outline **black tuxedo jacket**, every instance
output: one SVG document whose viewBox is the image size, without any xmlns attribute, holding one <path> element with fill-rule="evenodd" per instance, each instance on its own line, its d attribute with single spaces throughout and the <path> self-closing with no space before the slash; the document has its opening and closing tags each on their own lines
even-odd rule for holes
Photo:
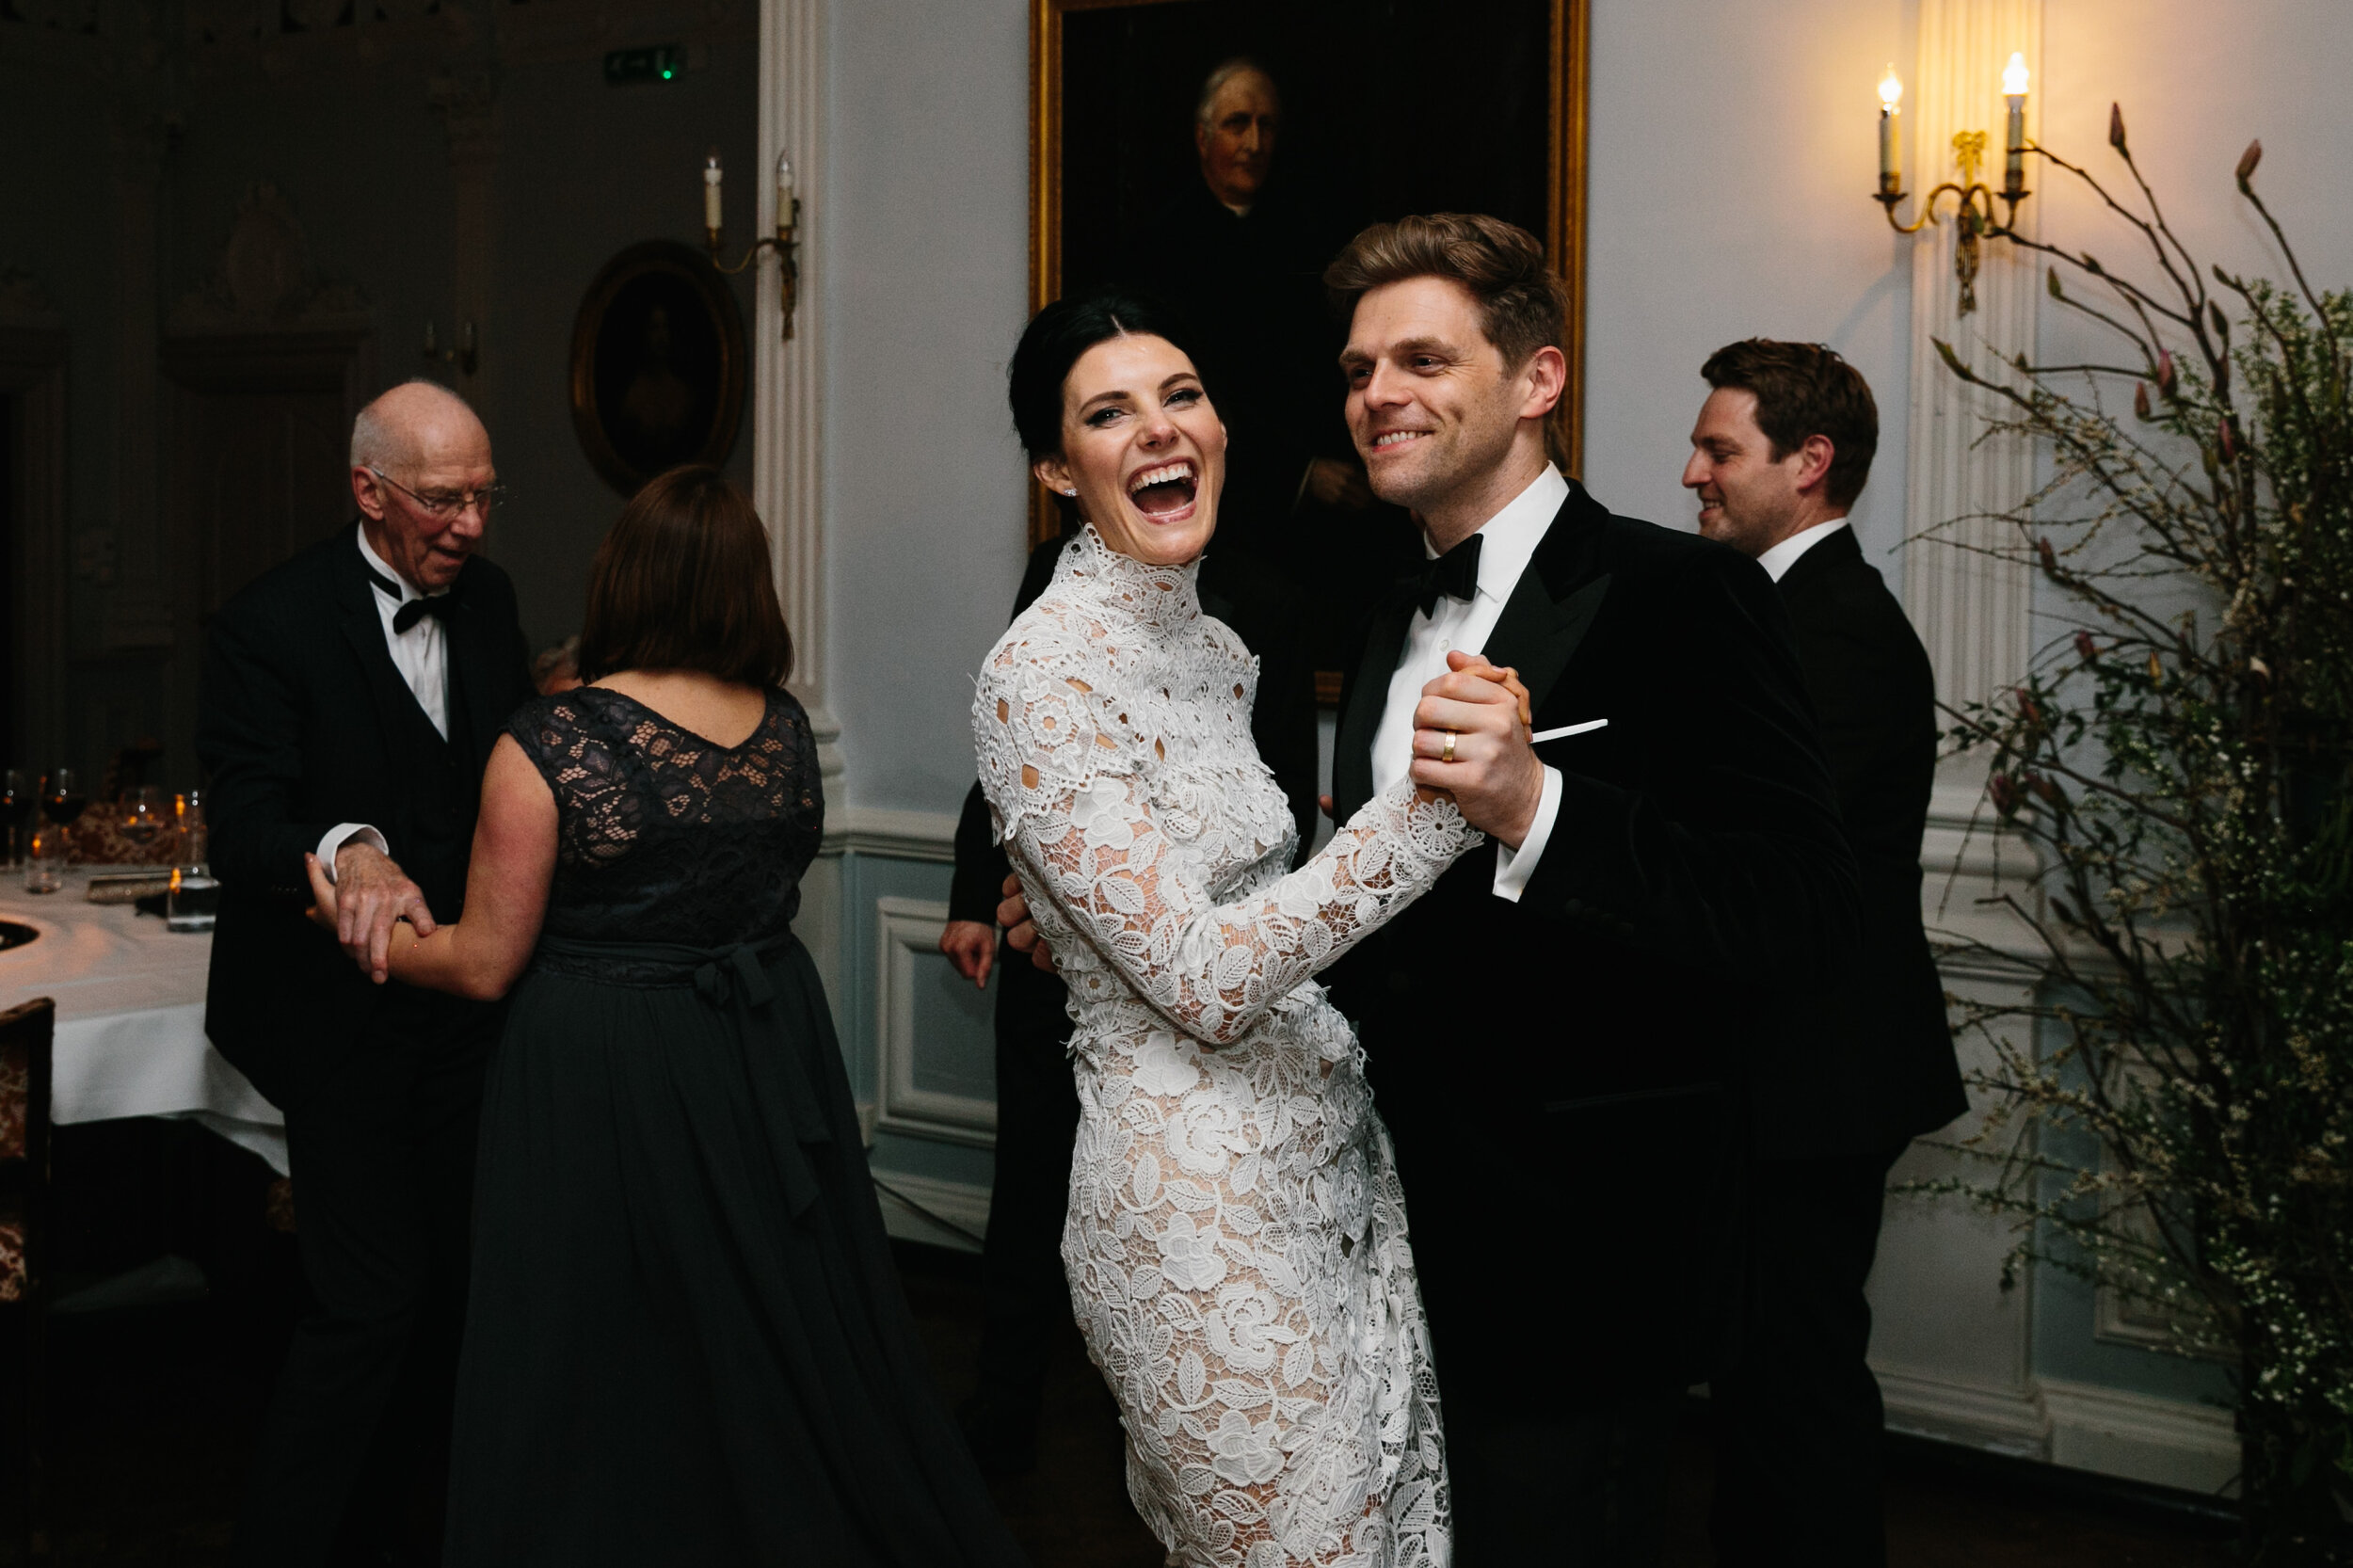
<svg viewBox="0 0 2353 1568">
<path fill-rule="evenodd" d="M 1363 1040 L 1377 1104 L 1394 1137 L 1445 1397 L 1475 1406 L 1680 1390 L 1732 1350 L 1740 1172 L 1756 1128 L 1754 1086 L 1785 1072 L 1820 1078 L 1795 1016 L 1852 952 L 1858 920 L 1857 882 L 1782 602 L 1762 568 L 1728 547 L 1609 513 L 1575 485 L 1489 636 L 1486 656 L 1521 672 L 1539 730 L 1602 718 L 1608 727 L 1537 747 L 1565 783 L 1550 841 L 1517 904 L 1494 896 L 1495 846 L 1465 856 L 1424 899 L 1335 966 L 1328 983 Z M 1401 596 L 1377 609 L 1343 696 L 1334 770 L 1337 814 L 1344 821 L 1371 792 L 1370 746 L 1414 607 Z"/>
<path fill-rule="evenodd" d="M 1929 658 L 1910 622 L 1849 527 L 1823 539 L 1801 555 L 1780 581 L 1860 878 L 1863 921 L 1857 960 L 1829 999 L 1822 1041 L 1863 1092 L 1860 1124 L 1868 1144 L 1835 1139 L 1790 1153 L 1879 1152 L 1946 1124 L 1968 1108 L 1946 1017 L 1942 984 L 1922 927 L 1920 855 L 1937 754 L 1934 679 Z"/>
<path fill-rule="evenodd" d="M 451 590 L 452 609 L 443 621 L 450 688 L 447 752 L 393 663 L 350 523 L 239 591 L 208 628 L 196 741 L 213 789 L 208 809 L 213 869 L 223 884 L 208 987 L 207 1031 L 216 1047 L 281 1110 L 291 1110 L 387 1012 L 436 1028 L 472 1004 L 417 992 L 394 981 L 378 988 L 302 912 L 311 901 L 303 856 L 339 822 L 376 825 L 439 920 L 459 918 L 481 772 L 505 719 L 532 692 L 512 584 L 500 568 L 480 557 L 468 561 Z"/>
</svg>

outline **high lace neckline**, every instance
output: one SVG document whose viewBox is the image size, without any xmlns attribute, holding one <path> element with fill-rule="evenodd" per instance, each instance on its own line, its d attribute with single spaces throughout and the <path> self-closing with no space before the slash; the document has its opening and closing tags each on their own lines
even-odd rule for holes
<svg viewBox="0 0 2353 1568">
<path fill-rule="evenodd" d="M 1112 549 L 1090 522 L 1071 547 L 1065 549 L 1057 567 L 1055 581 L 1080 581 L 1093 585 L 1089 603 L 1106 617 L 1125 617 L 1160 631 L 1179 631 L 1198 620 L 1202 613 L 1196 590 L 1200 557 L 1181 566 L 1155 566 Z"/>
</svg>

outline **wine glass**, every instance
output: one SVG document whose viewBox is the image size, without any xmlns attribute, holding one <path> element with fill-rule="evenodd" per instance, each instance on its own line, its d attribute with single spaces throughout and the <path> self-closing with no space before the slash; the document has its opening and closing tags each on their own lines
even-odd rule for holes
<svg viewBox="0 0 2353 1568">
<path fill-rule="evenodd" d="M 34 811 L 37 797 L 32 781 L 23 769 L 9 768 L 0 771 L 0 866 L 13 866 L 23 857 L 25 848 L 25 830 Z"/>
<path fill-rule="evenodd" d="M 126 841 L 142 850 L 153 842 L 165 826 L 163 812 L 164 793 L 159 787 L 143 785 L 124 791 L 122 795 L 120 831 Z"/>
<path fill-rule="evenodd" d="M 53 767 L 48 777 L 40 784 L 40 813 L 65 831 L 59 835 L 59 843 L 66 845 L 66 853 L 73 853 L 73 820 L 83 814 L 83 808 L 89 805 L 89 797 L 83 794 L 83 778 L 70 767 Z"/>
<path fill-rule="evenodd" d="M 45 778 L 40 805 L 43 815 L 52 823 L 62 825 L 69 824 L 80 816 L 88 803 L 75 769 L 56 766 Z"/>
<path fill-rule="evenodd" d="M 208 859 L 208 832 L 204 815 L 204 793 L 198 790 L 187 790 L 174 796 L 175 863 L 183 867 L 202 870 Z"/>
</svg>

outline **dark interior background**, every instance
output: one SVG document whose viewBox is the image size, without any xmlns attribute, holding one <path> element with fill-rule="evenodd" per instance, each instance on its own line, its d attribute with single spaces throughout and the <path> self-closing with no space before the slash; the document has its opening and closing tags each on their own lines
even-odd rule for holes
<svg viewBox="0 0 2353 1568">
<path fill-rule="evenodd" d="M 1543 234 L 1546 216 L 1550 0 L 1449 0 L 1441 6 L 1389 0 L 1166 0 L 1066 15 L 1064 19 L 1063 147 L 1064 290 L 1102 280 L 1142 220 L 1199 175 L 1192 128 L 1200 87 L 1209 71 L 1226 58 L 1246 54 L 1267 67 L 1282 93 L 1285 119 L 1268 199 L 1280 192 L 1313 212 L 1337 247 L 1363 225 L 1417 211 L 1490 212 Z"/>
</svg>

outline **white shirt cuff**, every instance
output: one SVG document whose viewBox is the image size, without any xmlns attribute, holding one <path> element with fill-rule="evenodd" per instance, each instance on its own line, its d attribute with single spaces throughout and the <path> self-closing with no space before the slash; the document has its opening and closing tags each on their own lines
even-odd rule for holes
<svg viewBox="0 0 2353 1568">
<path fill-rule="evenodd" d="M 340 824 L 322 837 L 315 853 L 330 885 L 336 882 L 335 855 L 345 842 L 357 840 L 389 856 L 389 844 L 378 830 L 366 824 Z"/>
<path fill-rule="evenodd" d="M 1517 903 L 1535 871 L 1548 840 L 1561 805 L 1563 786 L 1562 776 L 1556 768 L 1546 765 L 1541 796 L 1529 828 L 1517 851 L 1498 844 L 1493 893 L 1508 901 Z"/>
</svg>

